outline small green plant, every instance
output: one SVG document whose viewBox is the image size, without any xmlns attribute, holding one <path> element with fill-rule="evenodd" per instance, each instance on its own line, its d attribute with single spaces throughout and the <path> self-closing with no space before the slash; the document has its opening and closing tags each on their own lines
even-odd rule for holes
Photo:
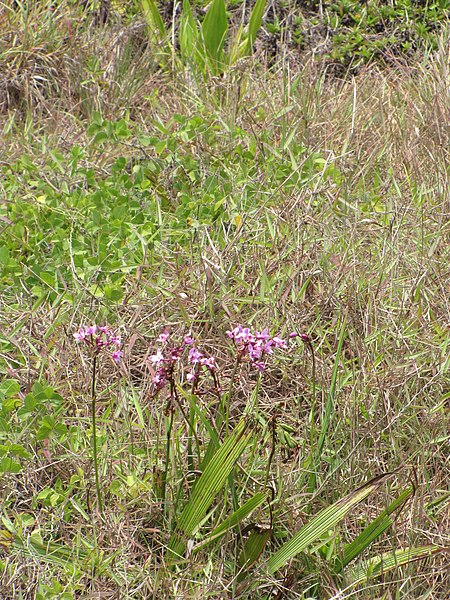
<svg viewBox="0 0 450 600">
<path fill-rule="evenodd" d="M 256 0 L 251 13 L 247 26 L 240 25 L 233 39 L 228 39 L 228 20 L 225 0 L 212 0 L 201 24 L 194 16 L 190 0 L 183 0 L 180 20 L 178 37 L 181 61 L 194 67 L 205 75 L 218 75 L 237 63 L 241 59 L 251 54 L 258 31 L 260 29 L 265 8 L 266 0 Z M 159 42 L 163 50 L 167 54 L 173 55 L 177 50 L 170 44 L 175 32 L 167 31 L 162 18 L 159 12 L 156 0 L 141 0 L 142 10 L 148 26 L 149 35 L 153 41 Z"/>
</svg>

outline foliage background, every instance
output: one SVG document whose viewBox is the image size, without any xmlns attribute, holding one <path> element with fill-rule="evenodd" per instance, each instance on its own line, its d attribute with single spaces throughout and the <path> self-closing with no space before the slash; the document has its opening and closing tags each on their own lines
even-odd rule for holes
<svg viewBox="0 0 450 600">
<path fill-rule="evenodd" d="M 366 559 L 397 548 L 426 545 L 449 547 L 449 382 L 448 229 L 449 99 L 448 2 L 336 3 L 268 2 L 253 54 L 219 76 L 203 78 L 157 40 L 151 40 L 140 7 L 134 3 L 1 3 L 0 96 L 1 153 L 0 254 L 1 281 L 0 384 L 1 593 L 6 598 L 130 597 L 210 598 L 446 598 L 449 588 L 447 557 L 440 553 L 347 588 L 357 578 L 354 572 L 333 578 L 330 560 L 412 481 L 415 493 L 390 529 L 353 566 L 362 568 Z M 170 446 L 170 511 L 163 512 L 158 494 L 166 456 L 165 397 L 154 398 L 146 361 L 158 334 L 167 327 L 176 335 L 192 328 L 205 349 L 221 361 L 225 380 L 229 377 L 227 329 L 239 322 L 285 334 L 293 330 L 310 334 L 317 363 L 314 379 L 310 351 L 301 343 L 269 365 L 262 383 L 258 410 L 263 433 L 276 412 L 281 427 L 270 472 L 276 494 L 274 535 L 247 579 L 239 580 L 239 553 L 246 534 L 233 531 L 174 570 L 166 562 L 165 548 L 188 489 L 187 432 L 180 414 Z M 93 480 L 89 394 L 90 364 L 72 339 L 79 325 L 109 321 L 124 337 L 125 359 L 119 370 L 106 361 L 101 364 L 97 386 L 100 455 L 106 522 L 97 517 Z M 394 471 L 393 477 L 318 544 L 273 576 L 265 568 L 271 554 L 314 515 L 379 474 Z M 270 439 L 261 433 L 259 448 L 242 458 L 238 481 L 242 502 L 259 489 L 271 451 Z M 335 392 L 315 492 L 308 491 L 312 431 L 322 423 L 335 367 Z M 233 423 L 239 418 L 257 381 L 251 370 L 240 371 L 230 410 Z M 231 28 L 251 10 L 251 3 L 228 3 Z M 271 526 L 270 510 L 264 504 L 243 525 Z M 173 3 L 159 5 L 167 28 L 172 24 Z M 319 414 L 310 421 L 315 380 Z M 208 397 L 199 405 L 209 419 L 213 405 Z M 206 4 L 196 2 L 193 11 L 202 21 Z M 340 331 L 346 332 L 338 354 Z"/>
</svg>

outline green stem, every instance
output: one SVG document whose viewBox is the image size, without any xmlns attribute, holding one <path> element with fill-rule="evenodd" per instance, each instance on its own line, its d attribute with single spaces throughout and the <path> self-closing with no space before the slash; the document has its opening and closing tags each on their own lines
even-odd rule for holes
<svg viewBox="0 0 450 600">
<path fill-rule="evenodd" d="M 271 449 L 270 453 L 266 467 L 266 472 L 265 476 L 264 489 L 266 490 L 268 484 L 272 462 L 275 454 L 277 437 L 276 432 L 277 422 L 276 417 L 277 416 L 273 415 L 270 425 L 271 441 Z"/>
<path fill-rule="evenodd" d="M 316 472 L 317 467 L 315 459 L 316 451 L 317 451 L 316 444 L 317 440 L 315 419 L 316 415 L 317 398 L 316 397 L 316 362 L 314 348 L 310 342 L 307 344 L 312 356 L 312 398 L 310 416 L 310 467 L 311 469 L 309 481 L 309 489 L 311 492 L 315 490 L 317 473 Z"/>
<path fill-rule="evenodd" d="M 217 423 L 217 429 L 219 433 L 223 423 L 225 422 L 225 435 L 227 435 L 229 430 L 229 410 L 234 382 L 240 362 L 240 357 L 238 354 L 231 377 L 228 392 L 227 394 L 222 394 L 220 401 L 220 412 L 218 416 Z"/>
<path fill-rule="evenodd" d="M 167 409 L 170 411 L 169 418 L 169 422 L 167 430 L 166 439 L 166 449 L 165 464 L 162 481 L 162 488 L 161 495 L 165 512 L 166 510 L 167 503 L 166 500 L 166 493 L 167 477 L 169 465 L 170 455 L 170 449 L 171 435 L 173 423 L 174 415 L 174 410 L 172 404 L 172 397 L 170 401 L 170 405 Z"/>
<path fill-rule="evenodd" d="M 101 515 L 103 515 L 103 506 L 101 492 L 99 473 L 98 462 L 96 419 L 96 380 L 97 358 L 97 354 L 94 354 L 93 362 L 91 394 L 92 402 L 92 443 L 94 464 L 95 482 L 98 504 L 98 508 Z"/>
</svg>

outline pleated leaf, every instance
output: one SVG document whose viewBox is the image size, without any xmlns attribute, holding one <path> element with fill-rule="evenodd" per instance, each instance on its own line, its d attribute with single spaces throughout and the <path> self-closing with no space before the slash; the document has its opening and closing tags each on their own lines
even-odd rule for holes
<svg viewBox="0 0 450 600">
<path fill-rule="evenodd" d="M 261 26 L 265 7 L 266 3 L 266 0 L 257 0 L 252 11 L 248 26 L 247 50 L 247 54 L 251 53 L 257 34 Z"/>
<path fill-rule="evenodd" d="M 349 544 L 344 549 L 344 553 L 342 558 L 335 567 L 335 572 L 340 572 L 350 562 L 360 554 L 376 539 L 393 524 L 392 514 L 402 509 L 408 499 L 412 496 L 414 492 L 413 488 L 408 488 L 401 493 L 392 503 Z"/>
<path fill-rule="evenodd" d="M 228 517 L 217 527 L 201 542 L 195 547 L 195 551 L 196 551 L 225 534 L 229 530 L 235 527 L 247 517 L 267 499 L 267 494 L 259 492 L 248 500 L 231 515 Z"/>
<path fill-rule="evenodd" d="M 279 569 L 338 524 L 347 515 L 350 510 L 374 491 L 378 488 L 380 484 L 388 478 L 391 474 L 384 474 L 370 481 L 366 484 L 346 497 L 319 512 L 311 521 L 306 524 L 287 542 L 276 552 L 271 556 L 268 562 L 268 571 L 272 574 Z"/>
<path fill-rule="evenodd" d="M 432 545 L 427 545 L 414 548 L 401 549 L 372 558 L 365 562 L 359 567 L 350 573 L 349 578 L 351 585 L 358 585 L 365 582 L 372 577 L 378 577 L 389 571 L 401 566 L 403 566 L 415 561 L 422 560 L 435 554 L 445 552 L 450 554 L 450 548 L 444 548 Z"/>
<path fill-rule="evenodd" d="M 187 61 L 197 58 L 198 49 L 199 33 L 189 0 L 183 0 L 182 12 L 180 22 L 179 41 L 182 58 Z"/>
<path fill-rule="evenodd" d="M 222 52 L 228 29 L 228 22 L 225 3 L 225 0 L 213 0 L 203 22 L 202 27 L 203 39 L 206 51 L 213 64 L 216 69 L 220 65 Z"/>
<path fill-rule="evenodd" d="M 254 565 L 259 558 L 263 551 L 272 534 L 272 529 L 268 528 L 269 529 L 259 529 L 252 532 L 249 536 L 239 557 L 238 562 L 239 566 L 246 570 L 238 576 L 238 582 L 245 578 L 245 572 Z"/>
<path fill-rule="evenodd" d="M 159 33 L 160 39 L 159 41 L 165 37 L 166 33 L 165 25 L 159 12 L 158 7 L 156 0 L 141 0 L 141 4 L 144 16 L 148 27 L 149 33 L 153 37 L 155 30 Z"/>
<path fill-rule="evenodd" d="M 191 537 L 197 530 L 216 496 L 223 487 L 236 462 L 249 443 L 253 435 L 253 429 L 244 418 L 231 434 L 223 443 L 208 463 L 204 471 L 196 483 L 179 519 L 177 529 L 170 541 L 169 548 L 178 555 L 184 551 L 184 544 L 183 537 Z"/>
</svg>

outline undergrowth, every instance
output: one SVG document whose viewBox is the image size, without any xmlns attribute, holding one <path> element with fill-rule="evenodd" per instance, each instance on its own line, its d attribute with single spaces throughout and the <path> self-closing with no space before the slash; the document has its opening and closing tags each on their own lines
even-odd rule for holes
<svg viewBox="0 0 450 600">
<path fill-rule="evenodd" d="M 149 48 L 145 23 L 132 19 L 99 24 L 66 19 L 74 13 L 29 7 L 26 30 L 11 18 L 0 48 L 2 139 L 1 143 L 0 266 L 1 275 L 0 388 L 0 596 L 7 598 L 78 598 L 83 596 L 133 598 L 447 598 L 448 590 L 449 475 L 448 190 L 450 80 L 448 46 L 442 37 L 436 50 L 405 68 L 366 67 L 350 81 L 331 79 L 307 60 L 300 68 L 288 52 L 268 68 L 248 56 L 205 82 L 190 65 L 176 63 L 174 72 Z"/>
</svg>

